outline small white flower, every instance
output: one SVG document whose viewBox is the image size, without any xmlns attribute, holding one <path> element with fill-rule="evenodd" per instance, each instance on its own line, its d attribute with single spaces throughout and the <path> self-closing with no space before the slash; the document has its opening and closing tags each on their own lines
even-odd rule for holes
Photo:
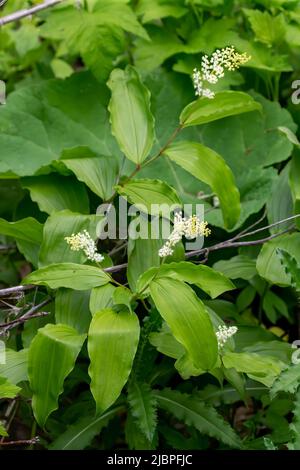
<svg viewBox="0 0 300 470">
<path fill-rule="evenodd" d="M 204 82 L 211 84 L 216 84 L 225 74 L 225 70 L 233 71 L 237 69 L 242 65 L 249 61 L 251 57 L 246 54 L 247 53 L 240 54 L 236 52 L 234 47 L 230 46 L 222 49 L 217 49 L 210 57 L 206 55 L 203 56 L 201 62 L 201 68 L 199 71 L 196 67 L 193 71 L 193 80 L 196 96 L 208 98 L 212 100 L 215 96 L 214 92 L 208 88 L 204 88 Z"/>
<path fill-rule="evenodd" d="M 181 241 L 183 236 L 189 239 L 192 239 L 198 236 L 207 236 L 211 233 L 211 229 L 207 228 L 208 223 L 200 221 L 197 216 L 192 216 L 187 219 L 182 217 L 181 213 L 176 213 L 174 219 L 174 225 L 173 230 L 170 235 L 167 241 L 159 251 L 159 257 L 171 256 L 174 251 L 173 249 L 175 245 Z"/>
<path fill-rule="evenodd" d="M 218 344 L 219 349 L 222 349 L 230 337 L 231 338 L 238 330 L 239 329 L 235 326 L 227 327 L 224 325 L 218 327 L 218 331 L 216 333 Z"/>
<path fill-rule="evenodd" d="M 104 257 L 99 253 L 97 252 L 97 248 L 95 242 L 91 237 L 87 230 L 82 230 L 84 231 L 76 234 L 73 234 L 69 237 L 65 237 L 66 242 L 68 243 L 72 251 L 78 251 L 83 250 L 88 259 L 92 261 L 99 262 L 103 261 Z"/>
</svg>

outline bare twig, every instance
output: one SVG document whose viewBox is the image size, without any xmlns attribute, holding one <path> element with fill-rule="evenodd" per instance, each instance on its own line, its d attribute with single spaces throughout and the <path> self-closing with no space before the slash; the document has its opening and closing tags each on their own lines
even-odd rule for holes
<svg viewBox="0 0 300 470">
<path fill-rule="evenodd" d="M 278 233 L 262 239 L 242 242 L 234 241 L 237 239 L 232 239 L 219 243 L 215 245 L 186 253 L 186 258 L 191 258 L 191 257 L 203 254 L 207 255 L 209 253 L 220 249 L 231 248 L 235 248 L 245 246 L 253 246 L 262 244 L 287 233 L 289 233 L 293 230 L 291 228 Z"/>
<path fill-rule="evenodd" d="M 33 289 L 37 286 L 29 285 L 19 285 L 21 286 L 9 287 L 11 288 L 0 289 L 0 297 L 5 297 L 10 296 L 13 294 L 20 293 L 29 290 Z"/>
<path fill-rule="evenodd" d="M 0 27 L 6 24 L 17 21 L 23 18 L 34 14 L 39 12 L 43 10 L 54 6 L 62 2 L 64 0 L 46 0 L 46 1 L 31 8 L 27 9 L 23 9 L 8 15 L 2 18 L 0 18 Z"/>
<path fill-rule="evenodd" d="M 12 326 L 17 326 L 25 322 L 30 319 L 41 317 L 43 317 L 49 315 L 49 312 L 39 312 L 37 313 L 32 315 L 28 318 L 21 317 L 17 319 L 13 320 L 9 322 L 0 324 L 0 328 L 4 328 Z"/>
<path fill-rule="evenodd" d="M 17 319 L 11 322 L 6 324 L 3 326 L 1 325 L 0 335 L 4 335 L 6 332 L 20 324 L 21 324 L 32 318 L 36 317 L 36 313 L 53 300 L 49 297 L 39 304 L 35 306 L 34 306 L 27 312 L 23 315 Z"/>
<path fill-rule="evenodd" d="M 8 252 L 15 249 L 17 247 L 14 245 L 0 245 L 0 252 Z"/>
<path fill-rule="evenodd" d="M 0 446 L 11 446 L 26 445 L 30 445 L 37 444 L 39 441 L 39 437 L 37 436 L 31 439 L 25 440 L 12 441 L 0 442 Z"/>
</svg>

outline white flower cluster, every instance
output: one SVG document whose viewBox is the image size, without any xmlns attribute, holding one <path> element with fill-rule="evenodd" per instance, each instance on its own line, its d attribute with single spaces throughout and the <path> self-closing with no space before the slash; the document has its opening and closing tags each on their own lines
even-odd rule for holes
<svg viewBox="0 0 300 470">
<path fill-rule="evenodd" d="M 83 231 L 76 234 L 73 234 L 69 237 L 65 237 L 66 242 L 69 244 L 72 251 L 76 251 L 83 250 L 88 259 L 92 261 L 99 262 L 103 261 L 104 257 L 99 253 L 97 253 L 97 249 L 96 245 L 94 241 L 91 237 L 87 230 L 83 230 Z"/>
<path fill-rule="evenodd" d="M 201 62 L 201 68 L 199 71 L 196 67 L 193 72 L 193 81 L 196 95 L 200 97 L 206 97 L 210 99 L 215 98 L 215 93 L 208 88 L 204 87 L 204 82 L 211 84 L 216 84 L 220 78 L 224 78 L 225 70 L 233 71 L 250 60 L 251 57 L 246 54 L 247 53 L 240 54 L 236 52 L 234 47 L 230 46 L 222 49 L 218 49 L 213 53 L 211 57 L 204 55 Z"/>
<path fill-rule="evenodd" d="M 238 330 L 239 329 L 235 326 L 227 327 L 224 325 L 218 327 L 218 331 L 216 333 L 218 344 L 219 349 L 223 348 L 226 343 L 230 337 L 232 337 Z"/>
<path fill-rule="evenodd" d="M 191 216 L 187 219 L 183 217 L 181 213 L 176 213 L 174 219 L 174 225 L 173 230 L 168 239 L 164 245 L 159 251 L 159 256 L 164 257 L 172 255 L 174 251 L 173 249 L 176 244 L 181 241 L 182 237 L 184 236 L 189 239 L 192 239 L 198 236 L 210 236 L 211 230 L 207 228 L 208 222 L 201 222 L 197 216 Z"/>
</svg>

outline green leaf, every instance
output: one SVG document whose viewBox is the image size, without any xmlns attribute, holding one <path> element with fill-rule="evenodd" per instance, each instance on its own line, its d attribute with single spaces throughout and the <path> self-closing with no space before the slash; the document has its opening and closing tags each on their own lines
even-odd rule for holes
<svg viewBox="0 0 300 470">
<path fill-rule="evenodd" d="M 31 199 L 37 203 L 41 211 L 51 214 L 54 212 L 68 209 L 74 212 L 85 213 L 89 213 L 89 205 L 88 196 L 84 185 L 80 183 L 73 177 L 65 177 L 58 174 L 52 174 L 48 175 L 43 175 L 39 176 L 22 178 L 22 186 L 30 191 Z"/>
<path fill-rule="evenodd" d="M 180 116 L 180 124 L 184 127 L 192 126 L 207 123 L 230 116 L 245 113 L 256 110 L 261 110 L 261 105 L 254 100 L 251 96 L 243 92 L 229 91 L 224 91 L 222 92 L 218 92 L 213 100 L 206 98 L 199 99 L 191 103 L 185 107 Z"/>
<path fill-rule="evenodd" d="M 143 291 L 152 278 L 158 279 L 161 277 L 166 277 L 193 284 L 197 286 L 207 293 L 210 297 L 215 298 L 227 291 L 235 289 L 234 284 L 224 275 L 205 265 L 196 265 L 190 262 L 183 261 L 178 263 L 174 262 L 164 264 L 158 268 L 152 268 L 144 273 L 138 280 L 137 287 L 137 291 L 139 292 Z"/>
<path fill-rule="evenodd" d="M 15 398 L 21 389 L 21 388 L 9 382 L 6 378 L 0 377 L 0 399 L 7 398 L 12 399 L 10 398 Z"/>
<path fill-rule="evenodd" d="M 62 263 L 58 264 L 54 264 L 40 269 L 28 275 L 23 281 L 24 284 L 46 285 L 52 289 L 56 289 L 62 287 L 78 290 L 86 290 L 95 287 L 101 286 L 109 282 L 110 278 L 102 269 L 91 266 L 72 263 Z"/>
<path fill-rule="evenodd" d="M 91 314 L 89 308 L 90 291 L 75 291 L 71 289 L 60 288 L 56 294 L 55 301 L 55 315 L 56 323 L 68 325 L 76 330 L 80 334 L 87 333 L 91 319 Z"/>
<path fill-rule="evenodd" d="M 222 157 L 212 150 L 199 143 L 184 141 L 170 145 L 164 152 L 170 159 L 200 180 L 209 185 L 219 198 L 222 210 L 225 225 L 229 228 L 233 227 L 239 219 L 240 213 L 240 199 L 239 192 L 236 186 L 233 174 Z"/>
<path fill-rule="evenodd" d="M 46 80 L 39 83 L 20 88 L 9 95 L 6 105 L 0 107 L 0 147 L 6 149 L 5 154 L 1 155 L 0 166 L 0 173 L 4 174 L 11 173 L 22 176 L 33 176 L 41 167 L 46 167 L 59 158 L 63 149 L 79 146 L 87 146 L 93 151 L 98 152 L 101 148 L 101 154 L 107 156 L 119 153 L 115 141 L 110 135 L 106 109 L 107 97 L 107 91 L 105 86 L 100 84 L 87 72 L 74 74 L 66 80 Z M 26 120 L 26 127 L 22 124 Z"/>
<path fill-rule="evenodd" d="M 257 265 L 256 265 L 259 275 L 271 283 L 282 286 L 287 286 L 291 285 L 291 278 L 286 274 L 285 269 L 282 265 L 279 257 L 277 253 L 277 249 L 283 249 L 289 253 L 300 264 L 300 233 L 292 233 L 294 234 L 284 235 L 270 241 L 264 245 L 257 259 Z"/>
<path fill-rule="evenodd" d="M 128 378 L 131 370 L 139 339 L 140 328 L 138 319 L 136 315 L 130 313 L 127 309 L 123 310 L 118 313 L 111 309 L 104 309 L 93 316 L 88 335 L 88 350 L 90 361 L 89 374 L 91 378 L 91 391 L 95 400 L 97 413 L 102 413 L 117 400 Z"/>
<path fill-rule="evenodd" d="M 150 284 L 150 292 L 157 309 L 169 326 L 176 340 L 183 345 L 187 353 L 191 358 L 196 368 L 200 368 L 204 370 L 208 370 L 213 368 L 217 360 L 217 339 L 209 316 L 204 305 L 191 288 L 177 279 L 163 278 L 153 280 Z"/>
<path fill-rule="evenodd" d="M 83 182 L 96 194 L 104 200 L 108 200 L 113 195 L 113 187 L 116 182 L 118 174 L 118 163 L 116 158 L 98 155 L 87 147 L 76 147 L 71 149 L 67 149 L 62 152 L 61 159 L 66 167 L 76 175 L 77 179 Z"/>
<path fill-rule="evenodd" d="M 57 325 L 49 324 L 39 330 L 36 336 L 33 340 L 29 349 L 28 358 L 28 373 L 31 389 L 33 393 L 32 404 L 34 414 L 39 426 L 44 427 L 48 417 L 52 412 L 58 408 L 58 397 L 63 391 L 63 387 L 64 381 L 74 367 L 76 359 L 80 351 L 86 336 L 80 335 L 72 328 L 66 325 Z"/>
<path fill-rule="evenodd" d="M 90 299 L 89 308 L 92 315 L 93 315 L 102 310 L 113 306 L 113 293 L 117 287 L 109 283 L 108 284 L 98 287 L 93 288 L 91 292 Z"/>
<path fill-rule="evenodd" d="M 23 381 L 28 380 L 27 373 L 28 349 L 23 349 L 17 352 L 11 349 L 6 349 L 5 354 L 5 364 L 0 364 L 0 377 L 5 377 L 10 382 L 15 385 Z"/>
<path fill-rule="evenodd" d="M 30 261 L 36 266 L 38 263 L 38 255 L 43 234 L 43 225 L 41 224 L 35 219 L 31 217 L 29 217 L 13 222 L 9 222 L 3 219 L 0 219 L 0 233 L 4 235 L 9 236 L 17 240 L 18 248 L 22 254 Z"/>
<path fill-rule="evenodd" d="M 123 410 L 123 406 L 117 406 L 96 417 L 92 415 L 90 416 L 84 416 L 78 419 L 75 423 L 68 427 L 66 431 L 57 437 L 50 445 L 49 450 L 81 450 L 87 447 L 96 436 L 99 435 L 103 428 L 107 426 L 110 420 L 119 412 Z"/>
<path fill-rule="evenodd" d="M 252 29 L 254 32 L 257 40 L 269 46 L 277 45 L 283 42 L 286 33 L 285 20 L 282 14 L 275 16 L 273 16 L 267 11 L 262 12 L 258 10 L 244 9 L 246 15 L 250 22 Z"/>
<path fill-rule="evenodd" d="M 183 421 L 186 425 L 195 427 L 201 434 L 207 434 L 216 439 L 233 448 L 242 448 L 242 443 L 239 437 L 221 415 L 216 412 L 215 408 L 202 402 L 198 399 L 192 396 L 168 389 L 166 389 L 155 393 L 159 407 L 174 415 L 178 420 Z"/>
<path fill-rule="evenodd" d="M 152 147 L 154 138 L 154 119 L 150 110 L 150 93 L 142 83 L 137 73 L 133 67 L 127 66 L 126 70 L 115 69 L 111 74 L 108 85 L 112 93 L 109 108 L 113 135 L 115 136 L 119 144 L 120 148 L 127 158 L 137 164 L 141 164 L 148 155 Z"/>
<path fill-rule="evenodd" d="M 280 392 L 295 393 L 299 387 L 300 371 L 300 364 L 298 363 L 292 365 L 284 370 L 275 382 L 272 387 L 270 392 L 272 399 Z"/>
<path fill-rule="evenodd" d="M 101 223 L 102 217 L 95 215 L 84 215 L 64 210 L 65 211 L 56 212 L 49 216 L 44 226 L 43 235 L 43 241 L 40 248 L 39 259 L 39 267 L 43 267 L 54 263 L 69 262 L 80 264 L 86 262 L 87 258 L 82 250 L 76 251 L 71 250 L 70 245 L 66 242 L 65 237 L 69 237 L 73 234 L 87 230 L 94 241 L 96 238 L 98 224 Z"/>
<path fill-rule="evenodd" d="M 271 387 L 274 381 L 284 367 L 283 363 L 277 359 L 271 357 L 260 355 L 256 353 L 241 353 L 227 352 L 222 359 L 224 366 L 228 369 L 233 368 L 240 372 L 246 373 L 252 379 L 262 383 L 268 387 Z"/>
<path fill-rule="evenodd" d="M 147 383 L 140 383 L 134 380 L 133 379 L 130 383 L 128 390 L 128 400 L 131 408 L 131 412 L 136 421 L 136 423 L 140 430 L 151 443 L 153 439 L 156 428 L 157 417 L 156 414 L 156 400 L 154 396 L 154 393 L 151 388 Z"/>
<path fill-rule="evenodd" d="M 124 305 L 128 308 L 131 313 L 133 313 L 131 305 L 133 294 L 129 289 L 123 286 L 119 286 L 113 291 L 112 298 L 114 305 Z"/>
<path fill-rule="evenodd" d="M 144 212 L 153 215 L 162 215 L 169 218 L 174 210 L 181 207 L 182 204 L 175 190 L 163 181 L 147 179 L 141 179 L 137 180 L 131 180 L 123 185 L 115 186 L 119 194 L 128 198 L 129 202 L 135 205 L 139 209 Z"/>
<path fill-rule="evenodd" d="M 161 19 L 169 16 L 179 18 L 185 15 L 188 10 L 184 8 L 182 2 L 179 4 L 175 4 L 172 0 L 167 1 L 163 0 L 142 0 L 138 3 L 136 11 L 137 15 L 142 15 L 142 19 L 143 23 L 147 23 L 153 20 Z M 176 3 L 180 2 L 175 2 Z"/>
<path fill-rule="evenodd" d="M 297 263 L 296 259 L 292 256 L 285 250 L 281 249 L 278 249 L 277 252 L 285 269 L 287 275 L 290 276 L 292 285 L 295 289 L 300 291 L 300 263 Z"/>
<path fill-rule="evenodd" d="M 251 280 L 257 273 L 256 268 L 256 264 L 255 260 L 243 255 L 239 255 L 227 260 L 221 260 L 214 264 L 213 267 L 216 271 L 218 271 L 222 273 L 226 276 L 231 279 L 239 279 L 239 278 L 247 280 Z"/>
</svg>

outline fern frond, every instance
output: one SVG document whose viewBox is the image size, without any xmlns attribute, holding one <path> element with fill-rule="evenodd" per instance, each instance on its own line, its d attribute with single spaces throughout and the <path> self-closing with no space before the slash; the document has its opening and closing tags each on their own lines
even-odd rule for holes
<svg viewBox="0 0 300 470">
<path fill-rule="evenodd" d="M 157 419 L 157 404 L 156 399 L 152 390 L 150 386 L 146 383 L 140 383 L 134 380 L 132 380 L 129 385 L 128 390 L 128 401 L 130 405 L 132 415 L 135 419 L 137 425 L 146 438 L 151 442 L 153 438 L 156 429 Z"/>
</svg>

